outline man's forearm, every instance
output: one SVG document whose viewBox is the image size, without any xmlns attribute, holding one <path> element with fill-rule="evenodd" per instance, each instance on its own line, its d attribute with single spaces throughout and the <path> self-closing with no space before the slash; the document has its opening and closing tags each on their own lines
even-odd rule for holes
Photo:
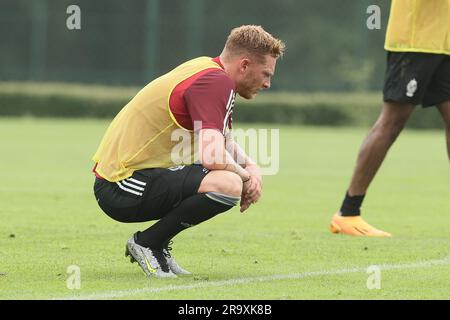
<svg viewBox="0 0 450 320">
<path fill-rule="evenodd" d="M 230 156 L 229 157 L 227 162 L 227 166 L 225 170 L 229 169 L 228 170 L 233 172 L 237 174 L 241 177 L 242 181 L 246 181 L 250 178 L 250 174 L 237 162 L 233 158 L 229 152 L 226 153 Z"/>
<path fill-rule="evenodd" d="M 231 137 L 227 137 L 226 142 L 226 149 L 232 156 L 235 162 L 237 162 L 241 167 L 245 168 L 250 165 L 256 165 L 256 164 L 245 152 Z"/>
<path fill-rule="evenodd" d="M 249 172 L 243 168 L 239 161 L 235 161 L 234 157 L 227 149 L 227 141 L 218 131 L 209 129 L 200 130 L 199 137 L 200 144 L 199 147 L 199 157 L 204 167 L 210 170 L 224 170 L 236 173 L 240 176 L 243 181 L 247 181 L 250 177 Z M 238 155 L 236 159 L 239 159 L 239 152 Z M 246 165 L 245 161 L 241 164 Z M 231 146 L 232 150 L 233 146 Z"/>
<path fill-rule="evenodd" d="M 228 171 L 233 172 L 240 176 L 243 181 L 247 181 L 249 179 L 250 175 L 240 164 L 236 162 L 232 155 L 227 151 L 225 151 L 225 157 L 224 161 L 215 161 L 214 165 L 209 167 L 209 169 L 214 170 L 224 170 Z"/>
</svg>

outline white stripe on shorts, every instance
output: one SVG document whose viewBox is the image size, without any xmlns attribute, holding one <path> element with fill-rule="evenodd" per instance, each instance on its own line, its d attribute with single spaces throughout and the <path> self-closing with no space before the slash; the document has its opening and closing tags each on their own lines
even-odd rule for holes
<svg viewBox="0 0 450 320">
<path fill-rule="evenodd" d="M 125 179 L 131 182 L 133 182 L 137 184 L 142 186 L 146 186 L 146 183 L 135 179 L 133 178 L 127 178 L 129 179 Z"/>
<path fill-rule="evenodd" d="M 122 182 L 117 182 L 117 184 L 121 189 L 125 191 L 136 195 L 141 196 L 144 194 L 139 192 L 138 192 L 134 190 L 124 187 L 121 183 Z"/>
<path fill-rule="evenodd" d="M 140 191 L 145 191 L 145 189 L 141 187 L 137 186 L 134 184 L 129 183 L 125 181 L 121 181 L 122 184 L 123 182 L 123 185 L 127 186 Z"/>
</svg>

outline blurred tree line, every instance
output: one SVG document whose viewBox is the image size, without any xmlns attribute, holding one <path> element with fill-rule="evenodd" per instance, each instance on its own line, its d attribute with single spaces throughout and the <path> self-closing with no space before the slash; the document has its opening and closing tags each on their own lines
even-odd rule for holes
<svg viewBox="0 0 450 320">
<path fill-rule="evenodd" d="M 201 55 L 217 56 L 221 51 L 226 38 L 232 28 L 244 24 L 258 24 L 274 35 L 284 40 L 287 45 L 286 55 L 278 64 L 272 88 L 279 91 L 360 91 L 381 89 L 385 65 L 384 40 L 389 11 L 390 0 L 278 0 L 247 0 L 243 1 L 189 0 L 0 0 L 0 80 L 52 81 L 94 83 L 121 85 L 142 85 L 186 60 Z M 81 10 L 81 30 L 69 30 L 65 24 L 70 14 L 66 13 L 68 5 L 78 5 Z M 373 3 L 381 8 L 381 30 L 369 30 L 365 24 L 370 15 L 365 11 Z"/>
</svg>

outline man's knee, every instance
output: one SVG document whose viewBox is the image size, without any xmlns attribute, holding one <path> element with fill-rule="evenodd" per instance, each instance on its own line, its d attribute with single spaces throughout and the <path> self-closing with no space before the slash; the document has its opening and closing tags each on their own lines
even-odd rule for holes
<svg viewBox="0 0 450 320">
<path fill-rule="evenodd" d="M 395 142 L 396 139 L 405 127 L 408 119 L 408 117 L 397 117 L 381 116 L 377 122 L 374 129 L 378 135 Z"/>
<path fill-rule="evenodd" d="M 397 138 L 404 128 L 406 124 L 406 120 L 396 119 L 386 119 L 388 120 L 382 122 L 380 125 L 380 129 L 384 135 L 385 135 L 390 139 L 394 140 Z"/>
<path fill-rule="evenodd" d="M 376 129 L 378 129 L 379 133 L 385 136 L 390 139 L 395 140 L 404 128 L 412 112 L 413 112 L 414 106 L 409 104 L 396 103 L 392 102 L 386 102 L 383 107 L 383 110 L 375 126 Z"/>
<path fill-rule="evenodd" d="M 444 122 L 447 132 L 450 132 L 450 101 L 449 101 L 439 105 L 438 108 L 440 112 Z"/>
<path fill-rule="evenodd" d="M 199 189 L 199 193 L 203 193 L 214 192 L 236 197 L 240 196 L 242 192 L 242 186 L 243 188 L 242 179 L 238 175 L 232 172 L 226 171 L 219 170 L 215 171 L 211 171 L 203 180 Z"/>
<path fill-rule="evenodd" d="M 243 185 L 242 180 L 237 174 L 230 172 L 227 171 L 223 172 L 223 180 L 221 181 L 220 182 L 218 186 L 218 190 L 212 192 L 217 192 L 233 196 L 240 196 L 242 192 Z"/>
</svg>

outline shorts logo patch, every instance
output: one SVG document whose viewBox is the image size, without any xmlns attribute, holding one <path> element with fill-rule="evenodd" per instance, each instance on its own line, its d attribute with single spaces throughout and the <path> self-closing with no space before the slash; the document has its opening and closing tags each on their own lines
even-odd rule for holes
<svg viewBox="0 0 450 320">
<path fill-rule="evenodd" d="M 208 172 L 209 174 L 209 170 L 205 168 L 202 169 L 203 173 L 207 174 Z"/>
<path fill-rule="evenodd" d="M 411 98 L 412 98 L 417 91 L 418 87 L 418 83 L 416 79 L 412 79 L 408 84 L 407 87 L 407 91 L 406 95 Z"/>
</svg>

